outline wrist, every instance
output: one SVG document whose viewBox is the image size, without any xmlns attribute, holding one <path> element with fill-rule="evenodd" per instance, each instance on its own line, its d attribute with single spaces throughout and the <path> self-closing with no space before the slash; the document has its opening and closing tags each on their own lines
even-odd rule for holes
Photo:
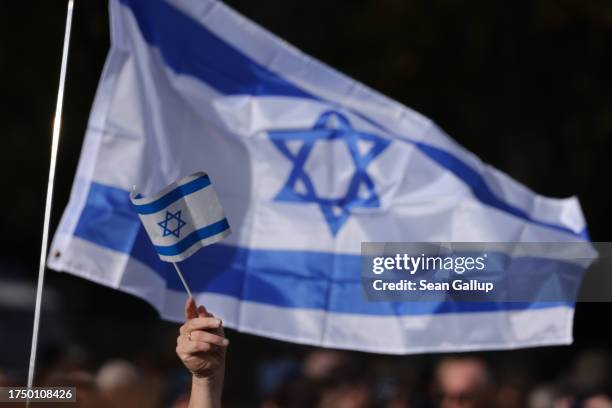
<svg viewBox="0 0 612 408">
<path fill-rule="evenodd" d="M 222 379 L 220 375 L 216 375 L 200 376 L 196 374 L 192 374 L 192 384 L 203 387 L 216 387 L 222 383 Z"/>
<path fill-rule="evenodd" d="M 221 406 L 221 400 L 224 378 L 224 373 L 222 369 L 220 372 L 213 375 L 203 376 L 199 376 L 195 374 L 192 374 L 192 394 L 195 392 L 204 396 L 212 402 L 216 408 Z"/>
</svg>

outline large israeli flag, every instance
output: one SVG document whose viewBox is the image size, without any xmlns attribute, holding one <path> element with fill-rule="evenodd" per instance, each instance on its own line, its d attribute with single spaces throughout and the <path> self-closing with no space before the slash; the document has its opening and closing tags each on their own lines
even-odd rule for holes
<svg viewBox="0 0 612 408">
<path fill-rule="evenodd" d="M 300 343 L 387 353 L 509 348 L 572 342 L 572 303 L 433 303 L 367 302 L 360 293 L 360 245 L 362 241 L 573 242 L 587 240 L 585 223 L 577 198 L 553 199 L 539 196 L 465 150 L 425 117 L 318 62 L 215 0 L 110 0 L 112 44 L 93 107 L 71 198 L 54 239 L 49 266 L 141 297 L 158 309 L 164 318 L 181 321 L 185 294 L 173 268 L 159 259 L 130 202 L 129 193 L 134 184 L 147 196 L 182 176 L 205 168 L 215 182 L 220 201 L 234 232 L 226 241 L 204 248 L 181 264 L 188 281 L 209 309 L 237 330 Z"/>
</svg>

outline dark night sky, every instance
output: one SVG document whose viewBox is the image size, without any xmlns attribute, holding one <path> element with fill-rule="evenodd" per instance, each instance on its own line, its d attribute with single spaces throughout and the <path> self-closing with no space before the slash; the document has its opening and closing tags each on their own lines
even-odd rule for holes
<svg viewBox="0 0 612 408">
<path fill-rule="evenodd" d="M 607 1 L 561 0 L 525 0 L 512 2 L 441 0 L 308 0 L 232 0 L 227 3 L 311 55 L 435 120 L 448 134 L 489 163 L 542 194 L 553 196 L 579 195 L 594 241 L 612 241 L 612 219 L 607 215 L 612 203 L 610 161 L 612 142 L 612 3 Z M 42 224 L 52 122 L 59 72 L 65 10 L 64 1 L 8 2 L 2 14 L 0 72 L 3 79 L 3 151 L 1 163 L 3 198 L 0 202 L 2 265 L 13 264 L 34 282 Z M 53 221 L 55 226 L 67 201 L 91 105 L 109 43 L 106 1 L 98 0 L 76 0 L 73 41 L 71 46 Z M 578 346 L 609 345 L 612 336 L 588 315 L 610 311 L 610 305 L 579 305 L 576 329 Z M 74 287 L 83 292 L 80 296 L 98 300 L 111 292 L 73 278 L 59 277 L 51 273 L 48 280 L 60 290 Z M 103 315 L 114 311 L 91 301 L 89 310 Z M 136 305 L 123 297 L 116 297 L 125 304 Z"/>
</svg>

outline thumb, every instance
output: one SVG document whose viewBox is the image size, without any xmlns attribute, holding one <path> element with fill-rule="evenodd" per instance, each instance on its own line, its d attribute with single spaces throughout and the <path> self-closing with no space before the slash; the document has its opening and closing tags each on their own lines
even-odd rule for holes
<svg viewBox="0 0 612 408">
<path fill-rule="evenodd" d="M 185 319 L 188 320 L 198 317 L 198 312 L 197 307 L 195 301 L 192 297 L 189 297 L 186 302 L 185 305 Z"/>
</svg>

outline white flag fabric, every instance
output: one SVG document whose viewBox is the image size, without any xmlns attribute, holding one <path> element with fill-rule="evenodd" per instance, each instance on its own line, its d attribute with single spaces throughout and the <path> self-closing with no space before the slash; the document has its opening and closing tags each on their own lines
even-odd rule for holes
<svg viewBox="0 0 612 408">
<path fill-rule="evenodd" d="M 175 182 L 166 187 L 156 194 L 150 197 L 143 197 L 134 190 L 130 197 L 136 211 L 156 251 L 161 259 L 167 262 L 180 262 L 191 256 L 199 249 L 219 241 L 230 234 L 230 227 L 219 202 L 208 175 L 202 172 L 198 172 Z"/>
<path fill-rule="evenodd" d="M 223 241 L 200 250 L 182 263 L 181 268 L 198 300 L 236 330 L 299 343 L 385 353 L 477 350 L 571 343 L 574 306 L 571 302 L 473 303 L 368 302 L 361 295 L 360 252 L 361 242 L 530 242 L 579 242 L 588 240 L 585 222 L 577 198 L 555 199 L 540 196 L 485 163 L 451 139 L 429 119 L 322 64 L 215 0 L 110 0 L 112 45 L 99 85 L 69 203 L 53 242 L 49 266 L 141 297 L 155 307 L 164 318 L 181 322 L 185 293 L 173 269 L 159 259 L 130 202 L 129 193 L 134 184 L 148 195 L 186 174 L 205 168 L 212 179 L 234 234 Z"/>
</svg>

